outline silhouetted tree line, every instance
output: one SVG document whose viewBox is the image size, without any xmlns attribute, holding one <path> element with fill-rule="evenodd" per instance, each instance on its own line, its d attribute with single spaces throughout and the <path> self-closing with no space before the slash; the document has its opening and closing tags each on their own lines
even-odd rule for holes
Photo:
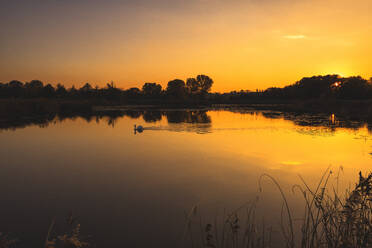
<svg viewBox="0 0 372 248">
<path fill-rule="evenodd" d="M 256 99 L 263 100 L 269 99 L 272 100 L 311 99 L 372 99 L 372 78 L 367 80 L 359 76 L 347 77 L 341 77 L 338 75 L 327 75 L 325 76 L 321 76 L 305 77 L 295 83 L 282 88 L 276 87 L 272 87 L 265 90 L 247 91 L 248 90 L 235 91 L 228 93 L 220 94 L 216 93 L 215 99 L 223 99 L 229 101 L 240 101 Z"/>
<path fill-rule="evenodd" d="M 283 88 L 270 88 L 264 91 L 263 95 L 267 97 L 286 98 L 290 99 L 295 98 L 311 99 L 318 98 L 327 98 L 350 99 L 363 99 L 372 98 L 372 83 L 371 78 L 369 81 L 359 76 L 343 78 L 337 75 L 327 75 L 325 76 L 320 76 L 306 77 L 292 85 L 287 86 Z"/>
<path fill-rule="evenodd" d="M 90 83 L 86 83 L 82 87 L 78 89 L 73 86 L 67 89 L 64 85 L 60 84 L 54 86 L 50 84 L 45 84 L 38 80 L 34 80 L 25 83 L 15 80 L 5 83 L 0 83 L 0 98 L 58 98 L 81 99 L 86 99 L 101 98 L 109 100 L 151 100 L 162 99 L 180 101 L 187 99 L 204 99 L 210 90 L 213 84 L 213 80 L 209 77 L 205 75 L 199 75 L 195 78 L 188 78 L 186 82 L 180 79 L 176 79 L 168 82 L 166 89 L 163 89 L 161 85 L 157 83 L 145 83 L 142 87 L 142 89 L 137 88 L 121 89 L 117 88 L 113 82 L 107 84 L 106 87 L 101 88 L 97 86 L 93 87 Z"/>
<path fill-rule="evenodd" d="M 160 84 L 152 82 L 146 83 L 140 88 L 118 89 L 113 82 L 107 84 L 106 87 L 91 86 L 88 82 L 78 89 L 73 86 L 67 89 L 61 83 L 54 86 L 50 84 L 45 84 L 37 79 L 30 82 L 24 83 L 14 80 L 7 83 L 0 83 L 0 98 L 48 98 L 89 99 L 102 99 L 115 101 L 140 103 L 143 102 L 149 103 L 164 102 L 200 102 L 200 101 L 212 103 L 247 102 L 271 100 L 314 99 L 372 99 L 372 79 L 367 80 L 359 76 L 351 77 L 341 77 L 338 75 L 333 75 L 306 77 L 295 83 L 281 88 L 273 87 L 263 90 L 250 91 L 248 90 L 234 91 L 227 93 L 209 93 L 214 82 L 211 78 L 205 75 L 199 75 L 194 78 L 189 78 L 185 81 L 178 79 L 170 80 L 164 90 Z"/>
</svg>

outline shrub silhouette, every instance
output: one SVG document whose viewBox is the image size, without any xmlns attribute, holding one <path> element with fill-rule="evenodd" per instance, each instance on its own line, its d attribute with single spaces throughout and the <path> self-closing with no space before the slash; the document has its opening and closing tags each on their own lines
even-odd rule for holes
<svg viewBox="0 0 372 248">
<path fill-rule="evenodd" d="M 78 89 L 73 86 L 67 89 L 64 85 L 60 84 L 54 86 L 50 84 L 45 84 L 38 80 L 33 80 L 25 83 L 15 80 L 5 83 L 0 83 L 0 98 L 40 98 L 73 99 L 77 100 L 88 99 L 92 101 L 113 101 L 122 103 L 131 102 L 139 103 L 143 102 L 150 103 L 165 103 L 169 101 L 173 103 L 178 103 L 182 102 L 189 103 L 200 103 L 204 102 L 213 103 L 247 102 L 258 101 L 315 100 L 335 99 L 344 100 L 361 100 L 372 99 L 372 79 L 367 80 L 359 76 L 349 77 L 341 77 L 338 75 L 332 75 L 305 77 L 293 84 L 283 87 L 271 87 L 264 90 L 249 91 L 249 90 L 232 91 L 227 93 L 210 93 L 212 87 L 214 82 L 209 76 L 201 74 L 193 78 L 187 78 L 186 82 L 180 79 L 175 79 L 168 82 L 167 87 L 163 90 L 161 84 L 148 82 L 143 84 L 141 89 L 136 87 L 125 89 L 117 88 L 114 82 L 107 83 L 106 87 L 100 88 L 98 86 L 94 87 L 88 82 Z"/>
</svg>

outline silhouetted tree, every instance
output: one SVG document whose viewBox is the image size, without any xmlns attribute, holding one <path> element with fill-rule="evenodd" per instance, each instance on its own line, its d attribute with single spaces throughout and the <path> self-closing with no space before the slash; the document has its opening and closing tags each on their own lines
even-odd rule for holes
<svg viewBox="0 0 372 248">
<path fill-rule="evenodd" d="M 86 83 L 78 90 L 78 94 L 79 92 L 80 96 L 85 97 L 91 97 L 93 94 L 93 90 L 92 86 L 88 83 Z"/>
<path fill-rule="evenodd" d="M 3 83 L 0 82 L 0 97 L 2 98 L 7 96 L 6 92 L 7 90 L 7 85 Z"/>
<path fill-rule="evenodd" d="M 56 89 L 56 95 L 60 97 L 62 97 L 66 96 L 67 92 L 67 91 L 63 85 L 59 83 L 58 82 Z"/>
<path fill-rule="evenodd" d="M 124 95 L 129 98 L 136 98 L 140 97 L 141 93 L 141 90 L 139 88 L 135 87 L 131 88 L 127 90 L 124 91 Z"/>
<path fill-rule="evenodd" d="M 111 83 L 107 83 L 107 87 L 108 89 L 115 88 L 115 85 L 113 81 L 109 82 Z"/>
<path fill-rule="evenodd" d="M 286 87 L 289 95 L 294 94 L 295 97 L 304 99 L 309 98 L 316 98 L 328 96 L 332 95 L 331 85 L 341 80 L 341 78 L 337 75 L 325 75 L 327 76 L 322 76 L 306 77 L 297 82 L 291 87 Z"/>
<path fill-rule="evenodd" d="M 213 80 L 209 77 L 205 75 L 199 75 L 195 78 L 188 78 L 185 83 L 183 80 L 177 79 L 170 81 L 167 86 L 166 91 L 162 91 L 162 85 L 155 83 L 145 83 L 142 87 L 142 91 L 138 88 L 132 88 L 125 90 L 118 89 L 113 82 L 108 83 L 105 88 L 92 87 L 88 82 L 78 90 L 74 86 L 67 90 L 63 85 L 59 84 L 55 87 L 50 84 L 44 85 L 40 80 L 33 80 L 24 84 L 20 81 L 14 80 L 7 83 L 0 83 L 0 98 L 55 97 L 63 98 L 66 97 L 72 97 L 76 99 L 83 98 L 87 98 L 97 100 L 101 98 L 119 102 L 138 103 L 153 100 L 157 102 L 165 101 L 176 102 L 186 101 L 188 103 L 199 103 L 195 100 L 203 99 L 203 103 L 207 101 L 212 103 L 245 102 L 249 101 L 277 99 L 279 100 L 294 99 L 302 100 L 307 99 L 332 98 L 345 99 L 363 99 L 372 98 L 372 78 L 368 80 L 364 79 L 361 76 L 344 78 L 337 75 L 332 75 L 305 77 L 293 84 L 282 88 L 272 87 L 265 90 L 259 90 L 252 92 L 246 90 L 234 91 L 227 93 L 209 93 L 213 84 Z"/>
<path fill-rule="evenodd" d="M 205 75 L 199 75 L 195 78 L 189 78 L 186 80 L 186 84 L 187 90 L 190 94 L 205 94 L 210 91 L 213 84 L 213 80 L 209 77 Z"/>
<path fill-rule="evenodd" d="M 55 89 L 54 88 L 51 84 L 46 84 L 48 85 L 44 86 L 42 91 L 43 93 L 41 94 L 45 97 L 53 97 L 55 93 Z"/>
<path fill-rule="evenodd" d="M 213 80 L 209 77 L 205 75 L 198 75 L 196 79 L 196 80 L 200 86 L 200 90 L 202 93 L 206 93 L 210 91 L 213 84 Z"/>
<path fill-rule="evenodd" d="M 31 82 L 27 83 L 26 84 L 26 88 L 28 84 L 29 89 L 30 88 L 35 88 L 39 89 L 43 87 L 43 82 L 42 82 L 39 80 L 32 80 Z"/>
<path fill-rule="evenodd" d="M 284 96 L 284 94 L 283 89 L 275 87 L 273 87 L 266 89 L 264 92 L 264 96 L 270 98 L 283 98 Z"/>
<path fill-rule="evenodd" d="M 67 92 L 68 90 L 68 95 L 72 97 L 77 97 L 79 95 L 79 91 L 76 89 L 74 85 L 72 85 L 71 88 L 68 89 Z"/>
<path fill-rule="evenodd" d="M 196 94 L 200 92 L 200 86 L 198 82 L 195 78 L 188 78 L 186 81 L 186 86 L 188 93 L 192 94 Z"/>
<path fill-rule="evenodd" d="M 372 85 L 368 81 L 364 79 L 359 76 L 355 77 L 350 77 L 345 80 L 344 81 L 340 86 L 339 90 L 338 91 L 339 95 L 341 98 L 352 99 L 364 99 L 372 96 Z"/>
<path fill-rule="evenodd" d="M 38 80 L 32 80 L 31 82 L 27 83 L 25 83 L 24 87 L 26 91 L 26 96 L 29 97 L 40 97 L 42 94 L 43 84 L 44 83 Z"/>
<path fill-rule="evenodd" d="M 84 92 L 88 92 L 92 91 L 93 88 L 92 87 L 89 83 L 85 83 L 84 86 L 82 86 L 79 90 L 79 91 Z"/>
<path fill-rule="evenodd" d="M 145 83 L 142 87 L 142 91 L 145 96 L 152 97 L 156 97 L 160 96 L 160 95 L 162 91 L 162 86 L 160 84 L 152 83 Z"/>
<path fill-rule="evenodd" d="M 9 87 L 16 88 L 21 88 L 23 87 L 23 83 L 19 81 L 15 80 L 13 80 L 8 83 Z"/>
<path fill-rule="evenodd" d="M 21 97 L 23 92 L 23 83 L 19 81 L 15 80 L 13 80 L 8 83 L 8 90 L 7 94 L 11 97 Z"/>
<path fill-rule="evenodd" d="M 106 94 L 105 94 L 107 99 L 115 100 L 119 99 L 121 94 L 121 90 L 117 88 L 116 87 L 113 81 L 109 82 L 111 83 L 107 83 Z"/>
<path fill-rule="evenodd" d="M 167 87 L 166 91 L 167 95 L 180 99 L 184 99 L 186 92 L 185 82 L 184 81 L 179 79 L 174 79 L 176 80 L 169 81 Z"/>
</svg>

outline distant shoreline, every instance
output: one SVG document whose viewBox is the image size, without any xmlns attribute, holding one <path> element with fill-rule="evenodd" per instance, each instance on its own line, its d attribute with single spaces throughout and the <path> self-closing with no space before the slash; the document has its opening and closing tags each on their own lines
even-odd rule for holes
<svg viewBox="0 0 372 248">
<path fill-rule="evenodd" d="M 112 111 L 137 110 L 175 110 L 221 110 L 241 109 L 264 110 L 268 110 L 297 113 L 311 113 L 334 114 L 345 119 L 363 121 L 372 121 L 372 100 L 341 100 L 333 99 L 329 100 L 321 99 L 308 100 L 274 101 L 254 101 L 222 103 L 208 102 L 195 103 L 191 104 L 187 103 L 155 103 L 151 104 L 145 103 L 129 103 L 124 104 L 114 101 L 110 102 L 106 101 L 92 100 L 53 99 L 44 98 L 34 99 L 23 99 L 10 98 L 6 99 L 0 99 L 0 119 L 5 119 L 14 117 L 56 114 L 91 114 Z"/>
<path fill-rule="evenodd" d="M 338 75 L 330 75 L 305 77 L 298 81 L 282 88 L 273 87 L 263 90 L 250 91 L 246 90 L 234 91 L 226 93 L 212 93 L 211 88 L 214 82 L 208 75 L 198 75 L 194 78 L 188 78 L 184 81 L 180 79 L 170 80 L 164 90 L 159 83 L 144 83 L 142 88 L 132 88 L 124 90 L 116 87 L 114 82 L 108 83 L 104 88 L 93 87 L 88 83 L 78 89 L 74 87 L 66 89 L 64 85 L 59 84 L 55 87 L 50 84 L 45 84 L 37 79 L 25 83 L 15 80 L 5 83 L 0 83 L 0 118 L 7 118 L 16 116 L 62 114 L 60 115 L 83 114 L 108 111 L 118 111 L 135 108 L 160 109 L 216 109 L 249 108 L 259 110 L 273 110 L 298 113 L 314 113 L 333 114 L 347 119 L 372 122 L 372 79 L 365 79 L 359 76 L 347 77 L 342 77 Z"/>
</svg>

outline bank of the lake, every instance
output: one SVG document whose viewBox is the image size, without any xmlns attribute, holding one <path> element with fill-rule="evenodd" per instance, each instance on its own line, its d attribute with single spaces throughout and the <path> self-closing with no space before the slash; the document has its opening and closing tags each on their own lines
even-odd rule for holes
<svg viewBox="0 0 372 248">
<path fill-rule="evenodd" d="M 0 118 L 4 120 L 8 118 L 56 115 L 87 114 L 98 112 L 127 110 L 134 109 L 202 109 L 208 110 L 249 108 L 259 110 L 273 110 L 296 113 L 307 113 L 311 114 L 318 113 L 333 115 L 346 119 L 360 121 L 372 121 L 372 100 L 348 100 L 326 99 L 305 100 L 267 101 L 247 101 L 243 102 L 239 101 L 219 102 L 206 101 L 194 102 L 133 102 L 129 103 L 117 101 L 110 101 L 99 99 L 84 100 L 68 99 L 50 99 L 46 98 L 32 99 L 21 99 L 14 98 L 10 99 L 0 99 Z"/>
</svg>

